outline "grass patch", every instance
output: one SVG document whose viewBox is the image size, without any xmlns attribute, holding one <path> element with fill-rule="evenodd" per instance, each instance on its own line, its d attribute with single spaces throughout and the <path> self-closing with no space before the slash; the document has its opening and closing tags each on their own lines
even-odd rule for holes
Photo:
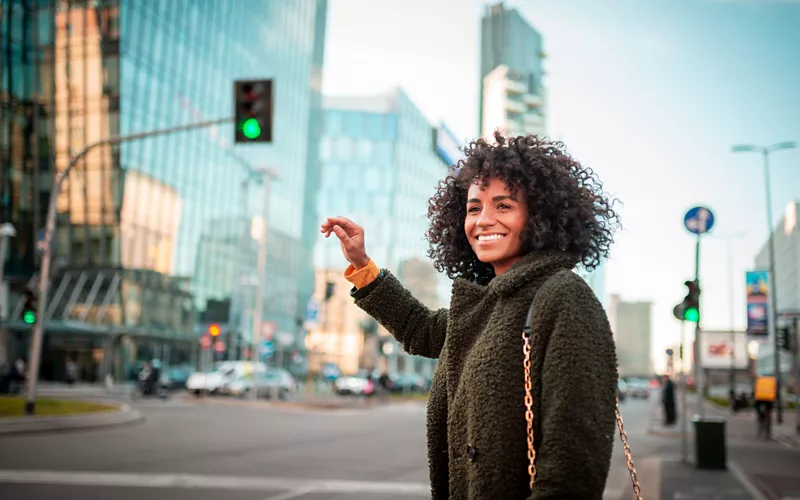
<svg viewBox="0 0 800 500">
<path fill-rule="evenodd" d="M 399 400 L 427 401 L 429 394 L 427 393 L 410 393 L 406 394 L 400 393 L 392 393 L 391 398 Z"/>
<path fill-rule="evenodd" d="M 37 398 L 36 403 L 36 416 L 53 416 L 66 415 L 113 411 L 119 407 L 109 405 L 80 401 Z M 26 399 L 23 397 L 0 397 L 0 418 L 19 417 L 25 416 L 25 403 Z"/>
<path fill-rule="evenodd" d="M 708 396 L 706 399 L 720 407 L 725 408 L 729 408 L 729 403 L 728 398 L 716 396 Z M 793 401 L 783 401 L 783 408 L 792 410 L 796 409 L 796 403 Z"/>
<path fill-rule="evenodd" d="M 723 408 L 727 408 L 729 407 L 729 403 L 728 398 L 715 396 L 708 396 L 706 399 L 711 402 Z"/>
</svg>

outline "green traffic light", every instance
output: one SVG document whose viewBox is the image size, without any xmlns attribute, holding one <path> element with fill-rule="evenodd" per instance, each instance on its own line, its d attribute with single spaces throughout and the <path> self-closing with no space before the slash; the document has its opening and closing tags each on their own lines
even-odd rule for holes
<svg viewBox="0 0 800 500">
<path fill-rule="evenodd" d="M 32 311 L 25 311 L 23 315 L 23 319 L 24 323 L 29 324 L 34 324 L 36 321 L 36 316 L 34 312 Z"/>
<path fill-rule="evenodd" d="M 245 137 L 249 139 L 256 139 L 261 135 L 262 131 L 257 119 L 253 118 L 248 118 L 242 125 L 242 132 Z"/>
<path fill-rule="evenodd" d="M 686 321 L 695 322 L 699 321 L 699 313 L 698 309 L 693 307 L 688 307 L 684 312 L 684 317 Z"/>
</svg>

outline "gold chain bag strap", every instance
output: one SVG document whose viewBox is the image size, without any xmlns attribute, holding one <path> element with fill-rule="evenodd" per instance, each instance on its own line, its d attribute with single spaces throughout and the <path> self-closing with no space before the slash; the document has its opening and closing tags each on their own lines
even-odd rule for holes
<svg viewBox="0 0 800 500">
<path fill-rule="evenodd" d="M 528 469 L 530 480 L 530 488 L 533 489 L 536 475 L 536 451 L 534 445 L 534 422 L 531 371 L 531 345 L 530 341 L 534 310 L 533 302 L 530 307 L 522 334 L 523 342 L 523 355 L 525 396 L 524 401 L 526 409 L 525 415 L 527 424 L 527 439 L 529 464 Z M 637 500 L 642 500 L 641 492 L 632 456 L 631 448 L 628 443 L 628 436 L 624 429 L 624 425 L 617 395 L 615 411 L 616 419 L 624 449 L 627 461 L 627 466 L 631 479 L 633 491 Z"/>
</svg>

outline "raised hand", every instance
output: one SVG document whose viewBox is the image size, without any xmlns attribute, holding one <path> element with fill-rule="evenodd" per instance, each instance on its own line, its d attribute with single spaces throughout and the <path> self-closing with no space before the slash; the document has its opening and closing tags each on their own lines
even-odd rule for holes
<svg viewBox="0 0 800 500">
<path fill-rule="evenodd" d="M 346 260 L 352 264 L 357 269 L 363 268 L 369 263 L 370 259 L 366 252 L 365 247 L 364 229 L 359 225 L 352 221 L 344 217 L 329 217 L 321 224 L 321 231 L 327 239 L 332 233 L 336 235 L 340 242 L 342 252 Z"/>
</svg>

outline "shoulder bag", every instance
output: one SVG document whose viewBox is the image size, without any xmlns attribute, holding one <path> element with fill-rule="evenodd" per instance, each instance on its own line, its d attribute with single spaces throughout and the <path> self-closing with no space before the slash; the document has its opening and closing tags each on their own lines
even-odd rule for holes
<svg viewBox="0 0 800 500">
<path fill-rule="evenodd" d="M 534 422 L 531 375 L 531 345 L 530 341 L 534 311 L 535 296 L 534 303 L 531 304 L 522 333 L 523 343 L 523 356 L 525 395 L 524 401 L 526 409 L 528 457 L 529 461 L 528 471 L 530 478 L 530 486 L 533 490 L 536 474 L 536 451 L 534 447 Z M 638 480 L 627 435 L 624 429 L 624 425 L 619 403 L 619 397 L 617 396 L 615 409 L 616 419 L 627 462 L 627 466 L 630 476 L 634 493 L 637 500 L 642 500 L 641 491 Z"/>
</svg>

